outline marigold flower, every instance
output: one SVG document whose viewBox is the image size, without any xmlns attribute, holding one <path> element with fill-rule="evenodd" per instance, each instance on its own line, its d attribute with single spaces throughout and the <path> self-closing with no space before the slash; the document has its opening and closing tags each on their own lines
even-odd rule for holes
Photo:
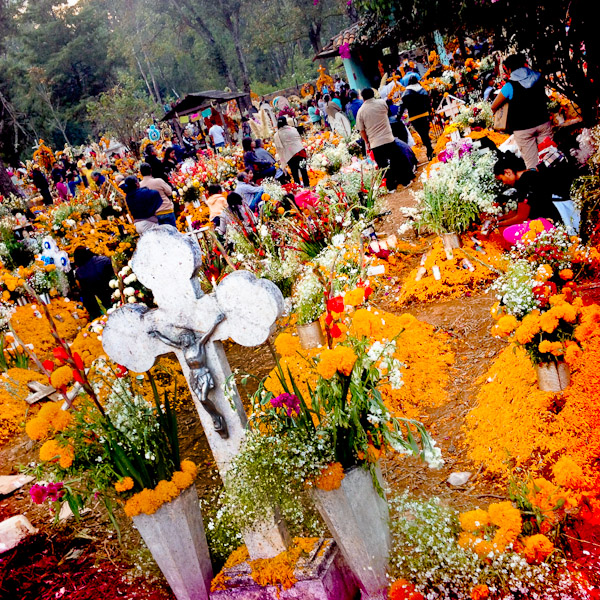
<svg viewBox="0 0 600 600">
<path fill-rule="evenodd" d="M 181 463 L 180 467 L 182 472 L 192 474 L 193 477 L 195 477 L 197 472 L 197 468 L 194 462 L 190 460 L 183 460 Z"/>
<path fill-rule="evenodd" d="M 359 287 L 346 293 L 344 297 L 344 304 L 356 307 L 363 303 L 365 298 L 365 292 L 364 288 Z"/>
<path fill-rule="evenodd" d="M 337 370 L 347 376 L 351 374 L 352 370 L 357 359 L 357 357 L 353 349 L 346 346 L 337 346 L 334 350 L 338 363 Z"/>
<path fill-rule="evenodd" d="M 486 600 L 489 596 L 489 590 L 488 586 L 484 584 L 481 584 L 474 587 L 471 591 L 471 600 Z"/>
<path fill-rule="evenodd" d="M 553 465 L 552 470 L 555 483 L 560 486 L 572 489 L 580 489 L 588 487 L 588 481 L 582 468 L 569 456 L 563 456 Z"/>
<path fill-rule="evenodd" d="M 60 367 L 53 371 L 50 378 L 50 382 L 52 386 L 58 389 L 68 385 L 72 379 L 72 371 L 71 367 L 65 365 Z"/>
<path fill-rule="evenodd" d="M 47 420 L 42 419 L 38 417 L 34 418 L 27 422 L 25 428 L 26 432 L 30 439 L 36 441 L 41 440 L 49 436 L 50 424 Z"/>
<path fill-rule="evenodd" d="M 557 328 L 559 323 L 559 319 L 550 311 L 542 314 L 540 318 L 540 326 L 543 331 L 547 333 L 552 333 Z"/>
<path fill-rule="evenodd" d="M 563 269 L 559 271 L 559 277 L 565 281 L 570 280 L 573 278 L 574 274 L 572 270 L 570 269 Z"/>
<path fill-rule="evenodd" d="M 180 491 L 175 483 L 172 482 L 172 481 L 160 480 L 155 489 L 156 498 L 160 503 L 160 505 L 169 502 L 179 496 Z"/>
<path fill-rule="evenodd" d="M 57 431 L 62 431 L 68 427 L 73 423 L 74 419 L 72 413 L 66 410 L 59 410 L 56 414 L 52 421 L 53 428 Z"/>
<path fill-rule="evenodd" d="M 524 555 L 528 563 L 540 563 L 546 559 L 551 554 L 554 549 L 552 542 L 543 534 L 537 534 L 526 538 L 524 546 Z"/>
<path fill-rule="evenodd" d="M 536 272 L 536 279 L 540 281 L 546 281 L 552 277 L 553 273 L 552 269 L 549 265 L 545 264 L 539 266 Z"/>
<path fill-rule="evenodd" d="M 414 584 L 404 579 L 399 579 L 392 583 L 389 590 L 389 600 L 424 600 L 424 596 L 419 592 L 416 591 Z"/>
<path fill-rule="evenodd" d="M 331 491 L 339 488 L 343 479 L 345 478 L 345 474 L 342 466 L 338 461 L 324 467 L 319 476 L 315 482 L 316 487 L 325 491 Z"/>
<path fill-rule="evenodd" d="M 125 477 L 118 481 L 114 484 L 115 490 L 120 493 L 121 492 L 128 491 L 134 487 L 134 483 L 132 477 Z"/>
<path fill-rule="evenodd" d="M 319 357 L 319 361 L 316 368 L 319 375 L 325 379 L 330 379 L 334 376 L 337 371 L 337 356 L 334 350 L 325 349 L 321 353 Z"/>
<path fill-rule="evenodd" d="M 282 333 L 275 339 L 275 348 L 277 352 L 280 356 L 291 356 L 295 354 L 301 349 L 299 340 L 297 336 L 294 336 L 289 333 Z"/>
<path fill-rule="evenodd" d="M 463 530 L 473 532 L 490 524 L 490 520 L 487 512 L 481 509 L 477 509 L 463 513 L 460 513 L 459 518 L 460 523 Z"/>
<path fill-rule="evenodd" d="M 194 476 L 189 472 L 177 471 L 173 473 L 172 482 L 176 485 L 179 490 L 185 489 L 191 486 L 194 482 Z"/>
<path fill-rule="evenodd" d="M 512 315 L 506 315 L 499 318 L 499 319 L 492 329 L 492 334 L 501 337 L 505 337 L 509 335 L 516 330 L 519 324 L 518 320 Z"/>
</svg>

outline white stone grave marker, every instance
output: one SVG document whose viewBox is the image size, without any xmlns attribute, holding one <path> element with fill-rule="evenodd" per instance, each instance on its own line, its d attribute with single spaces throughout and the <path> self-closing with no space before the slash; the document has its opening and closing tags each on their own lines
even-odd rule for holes
<svg viewBox="0 0 600 600">
<path fill-rule="evenodd" d="M 228 275 L 209 296 L 202 293 L 197 275 L 201 266 L 201 251 L 196 240 L 181 234 L 172 226 L 161 226 L 150 230 L 141 237 L 131 263 L 140 283 L 151 290 L 158 308 L 150 309 L 140 304 L 128 304 L 111 314 L 103 333 L 103 347 L 111 359 L 135 372 L 150 370 L 158 356 L 172 352 L 176 353 L 188 383 L 204 430 L 220 472 L 223 477 L 234 457 L 238 454 L 245 435 L 247 420 L 243 406 L 236 389 L 231 402 L 224 396 L 223 385 L 231 372 L 221 341 L 230 338 L 239 344 L 250 347 L 260 345 L 266 341 L 284 308 L 283 295 L 273 283 L 245 271 L 237 271 Z M 272 557 L 285 550 L 288 540 L 284 526 L 273 518 L 272 522 L 243 533 L 251 558 Z"/>
</svg>

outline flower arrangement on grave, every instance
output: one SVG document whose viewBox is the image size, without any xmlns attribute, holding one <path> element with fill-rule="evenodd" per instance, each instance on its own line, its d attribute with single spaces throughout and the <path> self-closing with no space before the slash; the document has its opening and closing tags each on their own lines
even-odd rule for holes
<svg viewBox="0 0 600 600">
<path fill-rule="evenodd" d="M 423 188 L 414 194 L 419 206 L 419 215 L 417 222 L 418 230 L 427 230 L 440 235 L 450 233 L 463 233 L 483 214 L 495 215 L 501 212 L 501 208 L 495 203 L 497 192 L 497 183 L 493 175 L 493 166 L 496 160 L 493 154 L 488 151 L 479 149 L 474 143 L 472 149 L 452 156 L 444 163 L 437 163 L 423 182 Z"/>
<path fill-rule="evenodd" d="M 336 145 L 327 145 L 319 152 L 312 154 L 310 161 L 310 166 L 314 169 L 323 170 L 330 174 L 336 173 L 345 165 L 350 163 L 351 159 L 347 144 L 343 141 L 339 141 Z"/>
<path fill-rule="evenodd" d="M 399 389 L 403 384 L 402 372 L 403 364 L 394 356 L 401 334 L 392 340 L 374 341 L 371 335 L 373 322 L 381 319 L 368 310 L 349 307 L 343 333 L 331 347 L 307 352 L 301 350 L 298 339 L 286 333 L 276 340 L 276 350 L 282 357 L 269 377 L 260 383 L 258 391 L 253 395 L 249 434 L 229 473 L 227 499 L 232 515 L 242 519 L 259 518 L 261 507 L 277 505 L 291 524 L 304 525 L 306 496 L 304 492 L 312 487 L 330 491 L 339 487 L 347 469 L 359 466 L 370 470 L 374 475 L 377 462 L 382 453 L 394 451 L 420 456 L 434 468 L 442 465 L 441 453 L 420 423 L 415 420 L 395 417 L 384 400 L 381 388 Z M 348 292 L 345 297 L 359 304 L 364 294 Z M 331 309 L 344 310 L 343 300 L 341 306 L 331 304 Z M 299 364 L 292 369 L 287 357 Z"/>
<path fill-rule="evenodd" d="M 531 512 L 517 503 L 505 501 L 491 503 L 486 509 L 479 508 L 459 513 L 435 497 L 425 500 L 414 498 L 404 493 L 390 500 L 393 513 L 391 522 L 395 541 L 390 558 L 391 574 L 395 580 L 389 591 L 389 599 L 462 598 L 474 600 L 484 600 L 500 597 L 508 599 L 542 597 L 551 600 L 559 600 L 566 597 L 593 600 L 595 592 L 593 586 L 577 568 L 563 557 L 561 547 L 547 535 L 530 530 Z M 427 552 L 415 552 L 414 548 L 427 548 Z"/>
<path fill-rule="evenodd" d="M 468 128 L 476 129 L 474 128 L 491 129 L 494 121 L 490 103 L 483 101 L 468 105 L 464 105 L 460 107 L 459 112 L 451 122 L 456 124 L 461 132 Z"/>
<path fill-rule="evenodd" d="M 45 360 L 41 365 L 50 382 L 64 396 L 68 409 L 59 402 L 47 402 L 26 425 L 26 432 L 32 440 L 40 442 L 39 464 L 31 470 L 38 479 L 51 482 L 52 489 L 39 485 L 32 489 L 32 500 L 39 502 L 65 500 L 76 516 L 88 502 L 100 494 L 116 527 L 112 513 L 115 503 L 122 505 L 129 516 L 152 514 L 163 504 L 176 498 L 180 492 L 193 484 L 196 468 L 194 464 L 180 458 L 175 414 L 171 404 L 171 394 L 164 388 L 162 399 L 152 375 L 148 375 L 152 396 L 150 400 L 144 393 L 144 375 L 133 377 L 122 367 L 113 365 L 102 358 L 95 361 L 88 373 L 83 358 L 61 338 L 58 328 L 48 309 L 44 307 L 55 344 L 51 359 Z M 66 392 L 74 382 L 80 386 L 81 391 L 76 401 L 69 399 Z M 176 401 L 177 385 L 172 395 Z"/>
<path fill-rule="evenodd" d="M 126 303 L 141 303 L 147 306 L 153 306 L 153 297 L 151 292 L 137 280 L 137 276 L 133 272 L 129 262 L 117 272 L 115 279 L 110 280 L 109 286 L 114 289 L 112 296 L 113 306 L 120 306 Z"/>
</svg>

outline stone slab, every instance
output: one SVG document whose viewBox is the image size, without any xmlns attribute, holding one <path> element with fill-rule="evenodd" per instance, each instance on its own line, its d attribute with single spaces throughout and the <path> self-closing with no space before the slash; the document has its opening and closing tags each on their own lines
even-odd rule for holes
<svg viewBox="0 0 600 600">
<path fill-rule="evenodd" d="M 27 475 L 22 474 L 18 475 L 6 475 L 0 476 L 0 495 L 7 495 L 20 488 L 26 484 L 34 480 L 34 477 Z"/>
<path fill-rule="evenodd" d="M 17 515 L 5 520 L 0 523 L 0 554 L 8 551 L 14 548 L 24 539 L 31 534 L 37 533 L 37 530 L 24 515 Z"/>
<path fill-rule="evenodd" d="M 322 539 L 308 557 L 301 557 L 294 572 L 297 582 L 290 589 L 282 590 L 276 586 L 261 587 L 251 578 L 251 566 L 246 561 L 225 571 L 227 589 L 211 592 L 209 600 L 357 600 L 361 596 L 352 574 L 346 565 L 334 541 L 330 539 Z"/>
</svg>

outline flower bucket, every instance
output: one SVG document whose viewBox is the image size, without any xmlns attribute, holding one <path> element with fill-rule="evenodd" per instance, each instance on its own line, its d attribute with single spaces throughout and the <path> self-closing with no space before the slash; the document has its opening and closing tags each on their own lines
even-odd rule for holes
<svg viewBox="0 0 600 600">
<path fill-rule="evenodd" d="M 352 570 L 363 593 L 362 598 L 379 599 L 387 598 L 388 581 L 387 576 L 388 559 L 391 548 L 391 536 L 389 526 L 389 512 L 387 501 L 379 495 L 374 485 L 370 471 L 359 467 L 354 467 L 346 472 L 339 489 L 327 491 L 316 488 L 312 490 L 312 495 L 318 510 L 339 547 L 348 566 Z M 381 474 L 377 468 L 378 479 L 381 480 Z"/>
<path fill-rule="evenodd" d="M 456 233 L 447 233 L 440 236 L 441 237 L 444 249 L 450 250 L 452 249 L 456 249 L 461 247 L 461 243 L 460 236 Z"/>
<path fill-rule="evenodd" d="M 164 504 L 153 515 L 141 514 L 132 518 L 136 527 L 168 582 L 177 600 L 208 600 L 213 572 L 196 489 L 193 484 L 172 501 Z"/>
<path fill-rule="evenodd" d="M 555 363 L 556 362 L 542 363 L 535 366 L 538 380 L 538 386 L 541 391 L 558 392 L 562 391 L 568 387 L 570 383 L 570 370 L 568 365 L 564 362 Z"/>
<path fill-rule="evenodd" d="M 296 326 L 299 339 L 301 346 L 304 350 L 320 347 L 325 345 L 326 341 L 321 326 L 320 321 L 317 320 L 310 323 Z"/>
</svg>

